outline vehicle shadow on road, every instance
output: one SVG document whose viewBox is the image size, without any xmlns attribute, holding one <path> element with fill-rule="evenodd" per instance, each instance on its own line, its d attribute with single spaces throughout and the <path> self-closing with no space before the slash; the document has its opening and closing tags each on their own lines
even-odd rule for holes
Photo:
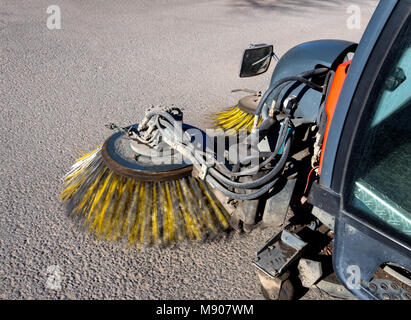
<svg viewBox="0 0 411 320">
<path fill-rule="evenodd" d="M 307 9 L 324 9 L 331 8 L 337 6 L 347 6 L 350 4 L 343 0 L 281 0 L 233 0 L 231 6 L 239 8 L 245 8 L 267 10 L 284 11 L 282 12 L 292 11 L 294 12 L 299 11 L 303 11 Z M 371 4 L 375 2 L 374 0 L 364 0 L 366 1 L 361 1 L 361 5 L 366 5 Z"/>
</svg>

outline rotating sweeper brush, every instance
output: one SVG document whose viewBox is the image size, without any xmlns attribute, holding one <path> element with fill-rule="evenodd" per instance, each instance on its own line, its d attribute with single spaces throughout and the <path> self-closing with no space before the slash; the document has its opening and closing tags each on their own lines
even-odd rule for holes
<svg viewBox="0 0 411 320">
<path fill-rule="evenodd" d="M 235 131 L 246 130 L 250 133 L 252 128 L 256 110 L 261 99 L 261 94 L 263 93 L 247 89 L 238 89 L 231 92 L 245 92 L 253 94 L 244 97 L 240 99 L 236 105 L 224 111 L 218 113 L 214 115 L 214 127 L 222 129 L 226 131 L 230 131 L 231 130 Z M 261 123 L 261 119 L 259 123 Z"/>
<path fill-rule="evenodd" d="M 77 160 L 70 171 L 65 177 L 65 188 L 61 194 L 61 199 L 67 203 L 70 214 L 78 218 L 88 229 L 99 237 L 109 240 L 125 240 L 130 244 L 135 242 L 139 245 L 160 244 L 168 245 L 185 239 L 200 240 L 215 236 L 228 228 L 228 216 L 224 208 L 215 197 L 207 183 L 191 177 L 193 165 L 183 160 L 180 154 L 162 142 L 160 133 L 152 119 L 146 118 L 146 123 L 122 129 L 114 125 L 109 126 L 117 132 L 107 139 L 105 143 L 90 153 Z M 165 118 L 172 121 L 180 116 L 179 109 L 165 107 L 166 111 L 157 111 Z"/>
</svg>

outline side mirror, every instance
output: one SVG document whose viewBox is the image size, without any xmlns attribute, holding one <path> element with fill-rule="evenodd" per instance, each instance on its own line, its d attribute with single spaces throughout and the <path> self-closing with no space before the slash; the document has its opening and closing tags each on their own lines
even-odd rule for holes
<svg viewBox="0 0 411 320">
<path fill-rule="evenodd" d="M 253 77 L 265 73 L 269 68 L 274 53 L 273 49 L 273 45 L 260 44 L 256 45 L 250 45 L 250 48 L 246 49 L 244 53 L 243 58 L 240 74 L 240 78 Z"/>
</svg>

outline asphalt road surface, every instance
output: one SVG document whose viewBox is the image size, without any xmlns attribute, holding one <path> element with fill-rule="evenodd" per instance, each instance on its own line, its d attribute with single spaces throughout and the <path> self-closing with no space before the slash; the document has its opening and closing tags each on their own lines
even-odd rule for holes
<svg viewBox="0 0 411 320">
<path fill-rule="evenodd" d="M 234 235 L 225 241 L 208 244 L 184 243 L 175 248 L 126 249 L 123 245 L 101 242 L 75 228 L 58 199 L 63 176 L 78 155 L 102 143 L 110 133 L 103 125 L 112 122 L 124 125 L 138 122 L 147 108 L 154 104 L 173 104 L 185 108 L 185 122 L 205 128 L 209 115 L 235 102 L 241 95 L 230 93 L 231 89 L 240 88 L 263 89 L 267 87 L 274 64 L 269 73 L 256 78 L 238 79 L 238 72 L 243 49 L 251 43 L 274 43 L 276 52 L 279 57 L 294 45 L 310 40 L 333 38 L 359 41 L 378 1 L 350 1 L 361 6 L 361 29 L 347 29 L 347 1 L 337 0 L 276 0 L 168 1 L 164 0 L 122 1 L 39 0 L 35 1 L 0 0 L 0 266 L 0 299 L 261 299 L 260 289 L 251 260 L 259 248 L 276 230 L 255 231 L 249 235 Z M 61 12 L 61 30 L 48 30 L 46 8 L 51 5 L 59 5 Z M 314 290 L 305 295 L 305 299 L 325 299 L 329 298 Z M 60 286 L 48 283 L 57 273 L 60 277 Z"/>
</svg>

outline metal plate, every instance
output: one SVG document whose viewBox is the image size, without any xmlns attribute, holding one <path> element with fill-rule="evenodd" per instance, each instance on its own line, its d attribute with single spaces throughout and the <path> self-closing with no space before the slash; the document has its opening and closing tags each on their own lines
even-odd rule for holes
<svg viewBox="0 0 411 320">
<path fill-rule="evenodd" d="M 277 227 L 283 225 L 286 218 L 287 213 L 290 203 L 291 199 L 296 183 L 296 179 L 291 180 L 285 180 L 286 185 L 279 191 L 274 189 L 272 193 L 275 195 L 268 199 L 265 208 L 263 216 L 263 222 L 264 226 L 272 226 Z"/>
<path fill-rule="evenodd" d="M 386 279 L 373 279 L 368 285 L 367 289 L 371 291 L 374 296 L 381 300 L 411 300 L 411 294 L 399 286 L 396 282 Z"/>
<path fill-rule="evenodd" d="M 192 169 L 192 165 L 182 161 L 182 163 L 166 164 L 160 164 L 143 162 L 138 160 L 138 155 L 133 150 L 130 145 L 131 140 L 126 138 L 124 133 L 119 132 L 112 135 L 106 140 L 102 148 L 102 156 L 105 163 L 111 170 L 120 175 L 142 181 L 165 181 L 179 179 L 191 175 Z"/>
<path fill-rule="evenodd" d="M 285 230 L 273 237 L 258 253 L 256 261 L 254 261 L 254 265 L 260 270 L 272 277 L 276 277 L 284 272 L 287 267 L 299 257 L 301 256 L 303 250 L 307 244 L 295 235 Z"/>
<path fill-rule="evenodd" d="M 259 103 L 261 99 L 261 96 L 257 95 L 248 95 L 250 96 L 246 96 L 240 99 L 238 103 L 238 108 L 243 111 L 250 114 L 255 114 L 256 111 Z"/>
</svg>

